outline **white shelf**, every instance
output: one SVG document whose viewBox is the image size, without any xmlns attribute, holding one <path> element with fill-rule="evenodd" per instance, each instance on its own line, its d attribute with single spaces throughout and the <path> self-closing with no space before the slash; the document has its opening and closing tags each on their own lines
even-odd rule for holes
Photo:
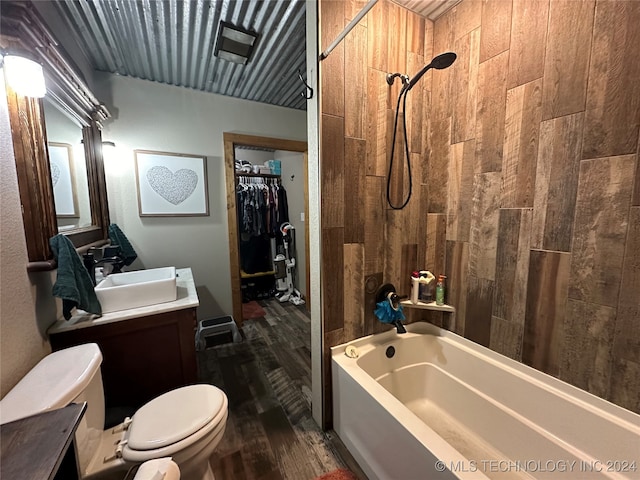
<svg viewBox="0 0 640 480">
<path fill-rule="evenodd" d="M 400 302 L 403 307 L 410 308 L 422 309 L 447 312 L 452 313 L 456 312 L 453 306 L 445 304 L 441 305 L 436 305 L 435 301 L 427 303 L 421 302 L 420 301 L 416 304 L 414 304 L 409 300 L 404 300 Z"/>
</svg>

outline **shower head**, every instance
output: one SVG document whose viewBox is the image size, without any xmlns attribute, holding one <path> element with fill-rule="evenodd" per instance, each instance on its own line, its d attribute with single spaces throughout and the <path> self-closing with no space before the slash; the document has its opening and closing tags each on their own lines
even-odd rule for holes
<svg viewBox="0 0 640 480">
<path fill-rule="evenodd" d="M 450 52 L 446 52 L 435 57 L 431 62 L 432 68 L 437 69 L 443 69 L 447 68 L 453 64 L 457 57 L 456 53 Z"/>
<path fill-rule="evenodd" d="M 422 68 L 409 82 L 406 86 L 406 91 L 409 91 L 422 77 L 429 69 L 443 69 L 447 68 L 453 64 L 457 57 L 456 53 L 450 52 L 445 53 L 441 54 L 432 59 L 431 63 Z"/>
</svg>

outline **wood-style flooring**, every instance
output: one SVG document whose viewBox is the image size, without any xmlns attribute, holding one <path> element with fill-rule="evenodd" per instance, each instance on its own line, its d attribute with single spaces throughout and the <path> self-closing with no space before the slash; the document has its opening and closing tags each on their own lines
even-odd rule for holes
<svg viewBox="0 0 640 480">
<path fill-rule="evenodd" d="M 311 414 L 311 380 L 310 319 L 304 306 L 295 306 L 289 303 L 281 304 L 275 300 L 259 301 L 266 313 L 265 318 L 244 321 L 242 330 L 244 341 L 216 346 L 197 353 L 200 380 L 218 386 L 227 394 L 229 402 L 229 416 L 224 436 L 211 460 L 212 468 L 217 480 L 285 480 L 309 480 L 338 468 L 350 468 L 363 478 L 355 463 L 333 432 L 323 432 L 313 420 Z"/>
</svg>

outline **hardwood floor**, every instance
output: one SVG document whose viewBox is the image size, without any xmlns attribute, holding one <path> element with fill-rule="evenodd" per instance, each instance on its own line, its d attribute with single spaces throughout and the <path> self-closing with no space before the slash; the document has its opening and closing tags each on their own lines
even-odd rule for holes
<svg viewBox="0 0 640 480">
<path fill-rule="evenodd" d="M 221 345 L 198 352 L 199 375 L 201 381 L 214 384 L 224 390 L 229 400 L 229 416 L 224 437 L 210 461 L 217 480 L 286 480 L 309 480 L 338 468 L 351 468 L 360 478 L 365 478 L 334 432 L 323 432 L 313 420 L 311 414 L 311 379 L 310 320 L 305 308 L 269 300 L 259 302 L 267 312 L 264 318 L 245 321 L 243 325 L 244 342 Z"/>
</svg>

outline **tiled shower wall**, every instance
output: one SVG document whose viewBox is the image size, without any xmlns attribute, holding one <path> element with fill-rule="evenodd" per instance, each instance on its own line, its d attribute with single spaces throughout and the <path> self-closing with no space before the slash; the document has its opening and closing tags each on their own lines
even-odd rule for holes
<svg viewBox="0 0 640 480">
<path fill-rule="evenodd" d="M 391 210 L 386 204 L 386 182 L 395 106 L 400 88 L 400 81 L 391 88 L 386 81 L 387 72 L 417 72 L 431 55 L 432 23 L 386 0 L 380 0 L 320 66 L 321 136 L 321 209 L 324 360 L 324 407 L 327 426 L 331 424 L 331 393 L 329 347 L 358 337 L 387 329 L 373 315 L 375 291 L 384 282 L 394 283 L 400 291 L 408 287 L 411 269 L 425 263 L 426 213 L 426 186 L 422 180 L 428 140 L 429 91 L 430 73 L 412 90 L 407 103 L 407 133 L 413 164 L 413 194 L 405 210 Z M 320 2 L 321 49 L 326 48 L 367 2 L 361 1 L 324 1 Z M 402 144 L 398 144 L 391 187 L 394 204 L 402 203 L 399 185 L 407 191 L 406 172 L 402 165 Z M 444 250 L 441 264 L 444 269 Z"/>
<path fill-rule="evenodd" d="M 453 303 L 462 312 L 456 329 L 466 337 L 636 412 L 640 411 L 640 175 L 638 168 L 640 105 L 640 1 L 466 0 L 457 8 L 434 23 L 434 51 L 452 50 L 460 54 L 455 68 L 434 79 L 431 129 L 432 155 L 437 152 L 448 177 L 434 194 L 448 198 L 445 208 L 429 210 L 446 218 L 446 257 Z"/>
<path fill-rule="evenodd" d="M 373 293 L 379 284 L 390 282 L 406 293 L 411 270 L 425 267 L 448 276 L 448 302 L 457 308 L 456 320 L 432 316 L 427 319 L 446 325 L 470 339 L 634 411 L 640 412 L 640 170 L 638 166 L 640 97 L 640 2 L 561 0 L 465 0 L 433 24 L 385 0 L 381 0 L 321 66 L 321 135 L 324 334 L 327 347 L 385 328 L 373 317 Z M 385 72 L 414 73 L 435 54 L 451 50 L 459 55 L 451 69 L 429 72 L 409 94 L 407 125 L 413 177 L 413 195 L 405 210 L 391 210 L 384 200 L 397 88 L 386 85 Z M 332 40 L 365 3 L 321 1 L 321 49 Z M 408 189 L 406 168 L 396 156 L 391 185 L 392 200 L 400 204 Z M 325 408 L 331 403 L 327 389 Z"/>
</svg>

